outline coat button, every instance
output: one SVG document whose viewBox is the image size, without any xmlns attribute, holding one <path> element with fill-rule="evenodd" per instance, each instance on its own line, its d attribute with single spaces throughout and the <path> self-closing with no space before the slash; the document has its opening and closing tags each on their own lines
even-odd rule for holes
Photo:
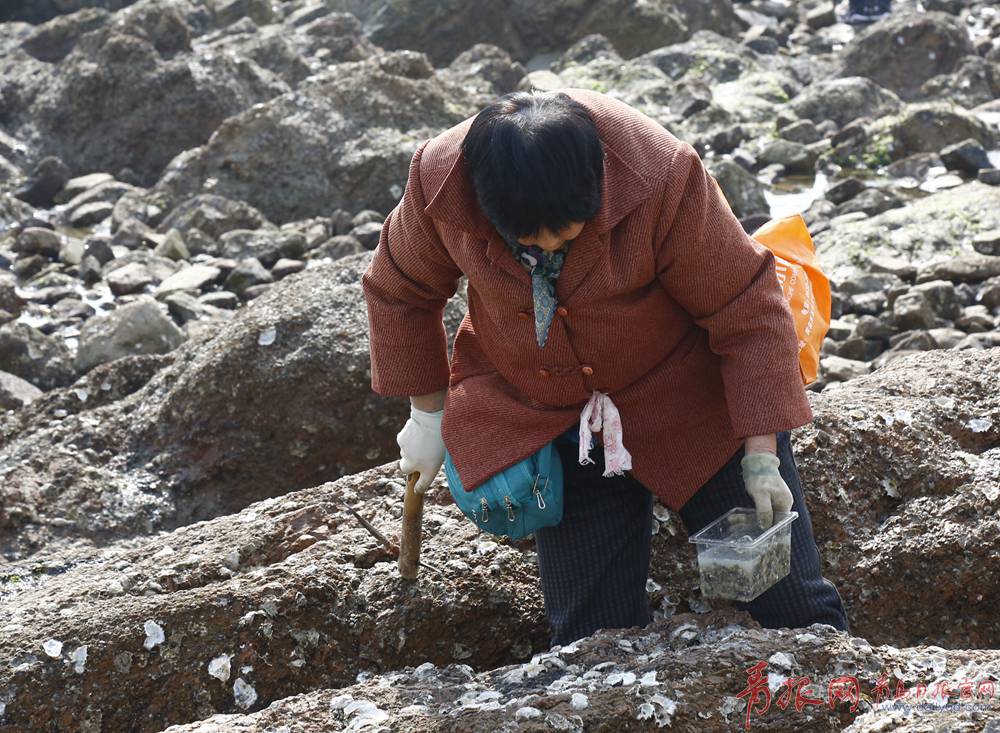
<svg viewBox="0 0 1000 733">
<path fill-rule="evenodd" d="M 517 315 L 520 319 L 524 320 L 528 320 L 531 318 L 531 314 L 529 312 L 522 310 L 517 313 Z"/>
<path fill-rule="evenodd" d="M 584 365 L 581 369 L 582 373 L 587 376 L 593 375 L 594 371 L 592 367 L 588 365 Z"/>
<path fill-rule="evenodd" d="M 558 306 L 556 309 L 557 314 L 562 317 L 566 317 L 568 314 L 568 310 L 566 307 L 562 306 Z"/>
<path fill-rule="evenodd" d="M 550 371 L 545 368 L 541 368 L 540 367 L 539 372 L 540 377 L 545 378 L 546 378 L 550 376 Z"/>
</svg>

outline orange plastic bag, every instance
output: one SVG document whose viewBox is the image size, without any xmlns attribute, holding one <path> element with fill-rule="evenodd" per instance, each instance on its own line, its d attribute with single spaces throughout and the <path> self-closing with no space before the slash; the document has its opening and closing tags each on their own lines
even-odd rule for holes
<svg viewBox="0 0 1000 733">
<path fill-rule="evenodd" d="M 784 295 L 791 309 L 798 337 L 800 371 L 805 385 L 815 381 L 818 372 L 821 348 L 831 321 L 831 293 L 829 280 L 822 271 L 816 259 L 814 245 L 803 218 L 798 214 L 770 220 L 753 232 L 751 237 L 771 250 L 775 256 L 775 270 Z"/>
<path fill-rule="evenodd" d="M 800 372 L 805 385 L 817 379 L 822 344 L 829 329 L 831 317 L 831 292 L 829 280 L 820 268 L 815 255 L 815 247 L 802 216 L 796 214 L 770 220 L 754 231 L 750 236 L 775 254 L 775 270 L 784 295 L 790 306 L 798 336 Z M 720 185 L 715 181 L 717 190 L 722 199 L 726 200 Z"/>
</svg>

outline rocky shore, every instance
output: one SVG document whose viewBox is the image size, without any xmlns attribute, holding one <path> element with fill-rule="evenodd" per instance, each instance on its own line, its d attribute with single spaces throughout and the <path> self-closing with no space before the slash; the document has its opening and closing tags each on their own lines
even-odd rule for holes
<svg viewBox="0 0 1000 733">
<path fill-rule="evenodd" d="M 0 731 L 505 731 L 744 730 L 749 669 L 764 661 L 770 709 L 751 716 L 751 726 L 774 731 L 1000 731 L 1000 647 L 1000 109 L 1000 9 L 987 0 L 897 0 L 889 17 L 867 26 L 849 26 L 830 2 L 786 0 L 498 4 L 323 0 L 12 0 L 0 7 Z M 395 437 L 408 408 L 371 392 L 366 315 L 360 281 L 417 146 L 512 89 L 595 88 L 634 105 L 698 149 L 739 217 L 803 214 L 833 288 L 833 319 L 809 396 L 816 419 L 792 435 L 824 568 L 845 599 L 853 628 L 762 629 L 748 614 L 699 594 L 694 552 L 675 513 L 657 505 L 649 594 L 657 618 L 649 628 L 608 631 L 550 651 L 532 541 L 498 542 L 461 516 L 439 474 L 425 510 L 424 554 L 434 569 L 409 583 L 353 511 L 390 537 L 398 531 L 402 488 Z M 824 705 L 778 706 L 787 681 L 809 676 Z M 858 699 L 825 700 L 833 680 L 853 676 L 861 683 Z M 895 691 L 949 681 L 950 693 L 894 700 Z M 445 313 L 452 336 L 467 307 L 462 288 Z"/>
</svg>

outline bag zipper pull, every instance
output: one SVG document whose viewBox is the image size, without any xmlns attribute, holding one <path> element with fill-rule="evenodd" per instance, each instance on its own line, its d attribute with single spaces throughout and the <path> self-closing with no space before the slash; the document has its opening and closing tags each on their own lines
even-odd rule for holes
<svg viewBox="0 0 1000 733">
<path fill-rule="evenodd" d="M 507 508 L 507 513 L 508 521 L 512 522 L 515 521 L 515 518 L 512 504 L 509 496 L 505 495 L 504 498 L 504 503 Z"/>
<path fill-rule="evenodd" d="M 537 474 L 535 480 L 532 491 L 535 495 L 539 509 L 545 509 L 546 505 L 542 497 L 541 492 L 537 485 L 538 481 L 540 477 L 540 474 Z M 545 489 L 548 485 L 548 477 L 546 477 Z"/>
<path fill-rule="evenodd" d="M 481 521 L 485 523 L 488 519 L 488 504 L 485 498 L 481 498 L 482 515 L 482 519 Z"/>
</svg>

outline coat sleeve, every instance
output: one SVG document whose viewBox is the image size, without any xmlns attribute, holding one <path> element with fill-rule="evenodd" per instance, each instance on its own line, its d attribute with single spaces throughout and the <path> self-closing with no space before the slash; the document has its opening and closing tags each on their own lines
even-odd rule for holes
<svg viewBox="0 0 1000 733">
<path fill-rule="evenodd" d="M 668 168 L 656 255 L 657 278 L 669 295 L 691 314 L 696 324 L 708 331 L 710 348 L 720 357 L 726 399 L 732 425 L 738 438 L 774 433 L 808 423 L 813 417 L 801 376 L 798 358 L 798 339 L 792 314 L 777 278 L 773 252 L 746 234 L 692 145 L 681 141 Z"/>
<path fill-rule="evenodd" d="M 361 280 L 367 306 L 372 390 L 384 396 L 404 396 L 426 394 L 447 388 L 450 373 L 443 313 L 448 299 L 456 293 L 462 273 L 446 250 L 429 218 L 424 212 L 425 201 L 421 188 L 419 168 L 421 156 L 429 140 L 421 144 L 412 157 L 403 196 L 386 218 L 372 259 Z"/>
</svg>

